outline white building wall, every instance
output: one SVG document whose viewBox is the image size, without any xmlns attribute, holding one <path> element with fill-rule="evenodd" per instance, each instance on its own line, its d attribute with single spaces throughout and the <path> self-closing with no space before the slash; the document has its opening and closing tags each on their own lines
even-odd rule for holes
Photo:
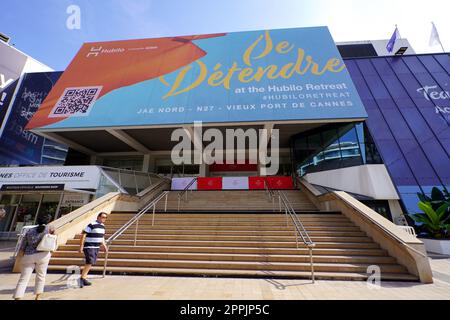
<svg viewBox="0 0 450 320">
<path fill-rule="evenodd" d="M 387 45 L 389 41 L 389 39 L 385 39 L 387 40 L 374 40 L 370 41 L 374 47 L 376 51 L 379 56 L 384 56 L 391 55 L 395 54 L 400 47 L 408 47 L 407 51 L 403 54 L 407 55 L 410 54 L 415 54 L 415 52 L 407 39 L 397 39 L 394 46 L 392 53 L 389 53 L 386 48 Z"/>
<path fill-rule="evenodd" d="M 50 72 L 55 70 L 46 65 L 28 56 L 26 63 L 23 70 L 23 73 L 45 72 Z"/>
<path fill-rule="evenodd" d="M 378 56 L 391 56 L 395 54 L 400 47 L 408 47 L 407 51 L 403 54 L 407 55 L 410 54 L 415 54 L 415 52 L 408 40 L 403 38 L 401 38 L 396 40 L 393 51 L 390 54 L 387 50 L 386 47 L 390 39 L 374 40 L 361 41 L 341 42 L 337 42 L 336 45 L 344 45 L 367 44 L 372 44 Z"/>
<path fill-rule="evenodd" d="M 374 164 L 372 165 L 365 165 L 324 171 L 305 175 L 305 179 L 310 183 L 341 190 L 366 196 L 376 199 L 391 200 L 398 200 L 399 197 L 387 171 L 385 166 L 381 164 Z"/>
</svg>

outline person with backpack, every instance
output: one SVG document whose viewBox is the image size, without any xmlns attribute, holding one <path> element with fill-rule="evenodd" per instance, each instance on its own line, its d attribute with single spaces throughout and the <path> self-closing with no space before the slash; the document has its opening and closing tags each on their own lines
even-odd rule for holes
<svg viewBox="0 0 450 320">
<path fill-rule="evenodd" d="M 35 300 L 38 300 L 44 291 L 46 274 L 51 255 L 51 251 L 38 251 L 38 247 L 42 240 L 46 234 L 54 234 L 54 228 L 47 225 L 53 218 L 49 215 L 45 215 L 38 218 L 38 226 L 29 230 L 25 235 L 20 246 L 19 256 L 23 254 L 20 264 L 21 268 L 21 273 L 14 295 L 14 299 L 19 300 L 23 298 L 32 273 L 36 270 L 35 288 L 34 293 L 36 295 Z"/>
</svg>

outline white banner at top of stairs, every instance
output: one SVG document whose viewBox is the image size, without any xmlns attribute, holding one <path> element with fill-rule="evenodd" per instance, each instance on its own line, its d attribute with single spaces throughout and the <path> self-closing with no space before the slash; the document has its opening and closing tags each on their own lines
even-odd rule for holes
<svg viewBox="0 0 450 320">
<path fill-rule="evenodd" d="M 248 190 L 249 188 L 249 181 L 248 177 L 223 177 L 222 182 L 222 189 L 225 190 Z"/>
<path fill-rule="evenodd" d="M 183 178 L 173 178 L 172 181 L 171 186 L 171 190 L 184 190 L 187 186 L 195 177 L 187 177 Z M 197 181 L 195 181 L 189 189 L 192 190 L 196 190 L 197 188 Z"/>
</svg>

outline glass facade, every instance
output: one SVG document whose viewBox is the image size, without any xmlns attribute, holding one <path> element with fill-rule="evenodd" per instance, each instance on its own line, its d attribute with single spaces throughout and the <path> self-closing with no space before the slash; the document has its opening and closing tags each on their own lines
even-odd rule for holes
<svg viewBox="0 0 450 320">
<path fill-rule="evenodd" d="M 380 57 L 344 60 L 368 114 L 367 126 L 377 146 L 384 163 L 408 213 L 419 212 L 417 205 L 418 201 L 417 192 L 429 194 L 434 186 L 441 187 L 450 185 L 450 76 L 450 56 L 446 54 L 429 54 L 425 55 L 408 55 L 397 57 Z"/>
<path fill-rule="evenodd" d="M 35 224 L 36 216 L 38 210 L 42 195 L 40 194 L 27 194 L 23 195 L 17 210 L 17 213 L 11 231 L 20 231 L 24 226 L 33 225 Z"/>
<path fill-rule="evenodd" d="M 138 171 L 142 170 L 143 162 L 143 157 L 135 158 L 130 157 L 121 159 L 108 158 L 104 159 L 103 164 L 104 166 L 109 167 L 121 169 L 131 170 Z"/>
<path fill-rule="evenodd" d="M 368 114 L 368 119 L 362 124 L 353 124 L 330 125 L 294 136 L 291 141 L 291 145 L 295 170 L 300 176 L 310 172 L 315 172 L 363 164 L 384 163 L 396 188 L 407 213 L 419 212 L 417 193 L 430 194 L 433 187 L 450 186 L 450 76 L 450 56 L 446 54 L 429 54 L 393 57 L 379 57 L 346 59 L 344 60 Z"/>
<path fill-rule="evenodd" d="M 296 135 L 291 138 L 291 145 L 295 171 L 300 177 L 308 173 L 366 164 L 382 163 L 381 158 L 366 127 L 363 123 L 351 124 L 333 124 L 324 126 L 317 129 Z"/>
<path fill-rule="evenodd" d="M 0 200 L 0 207 L 2 207 L 6 212 L 6 216 L 1 219 L 0 220 L 0 234 L 3 232 L 8 232 L 9 230 L 17 210 L 18 205 L 20 202 L 21 196 L 16 194 L 17 195 L 3 195 Z"/>
<path fill-rule="evenodd" d="M 65 192 L 47 193 L 37 193 L 28 193 L 0 194 L 0 208 L 5 209 L 6 213 L 5 217 L 0 218 L 0 239 L 15 239 L 19 231 L 25 226 L 34 225 L 40 217 L 48 215 L 52 221 L 79 208 L 83 204 L 65 204 L 60 201 L 66 196 L 78 197 L 78 193 Z M 87 200 L 93 198 L 89 194 Z"/>
</svg>

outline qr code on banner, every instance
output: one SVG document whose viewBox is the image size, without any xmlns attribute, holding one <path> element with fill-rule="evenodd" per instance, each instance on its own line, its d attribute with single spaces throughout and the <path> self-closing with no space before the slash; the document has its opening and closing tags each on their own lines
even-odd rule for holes
<svg viewBox="0 0 450 320">
<path fill-rule="evenodd" d="M 66 88 L 64 92 L 51 112 L 49 117 L 66 117 L 68 116 L 73 117 L 88 116 L 94 104 L 95 103 L 102 88 L 102 86 L 98 86 L 94 87 L 82 87 Z"/>
</svg>

